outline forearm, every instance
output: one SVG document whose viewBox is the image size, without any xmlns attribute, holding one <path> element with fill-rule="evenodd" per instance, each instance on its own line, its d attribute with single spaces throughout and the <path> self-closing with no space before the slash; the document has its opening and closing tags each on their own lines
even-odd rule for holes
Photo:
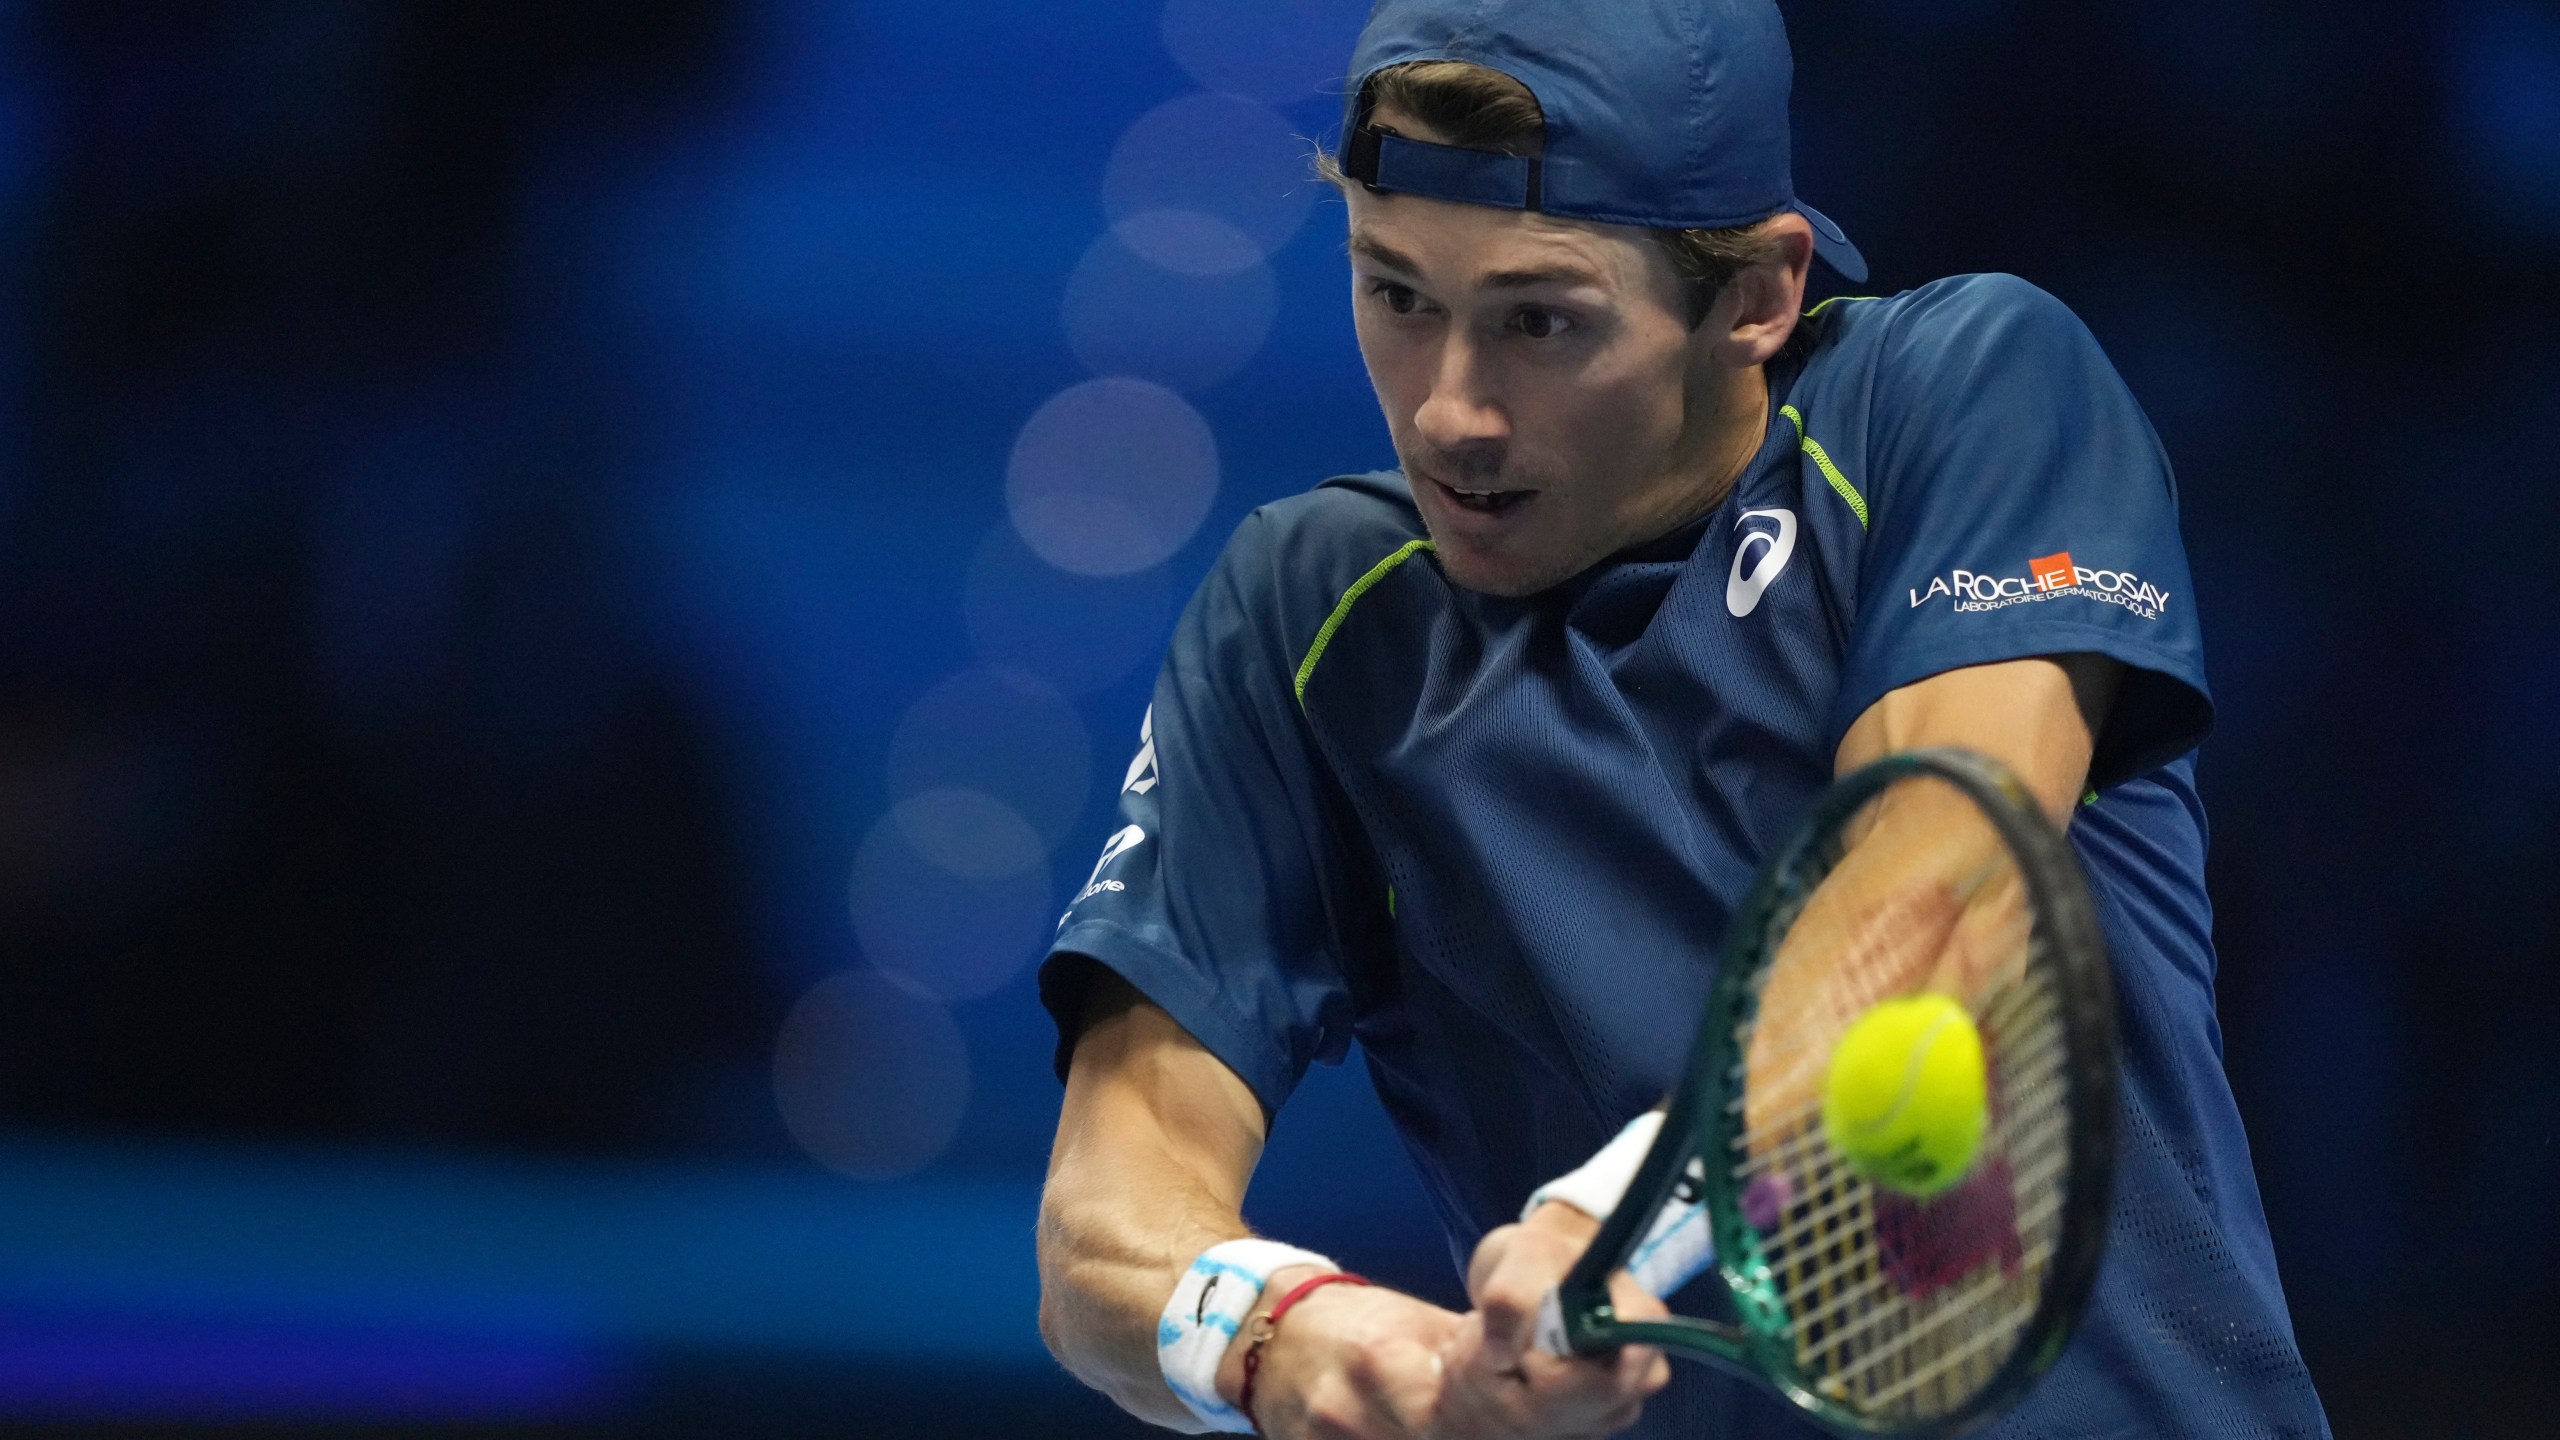
<svg viewBox="0 0 2560 1440">
<path fill-rule="evenodd" d="M 1158 1010 L 1115 979 L 1099 982 L 1073 1057 L 1037 1233 L 1043 1336 L 1065 1368 L 1144 1420 L 1187 1430 L 1197 1424 L 1164 1382 L 1157 1355 L 1156 1324 L 1181 1275 L 1204 1249 L 1248 1234 L 1240 1214 L 1243 1191 L 1260 1151 L 1264 1121 L 1257 1101 L 1237 1078 Z"/>
<path fill-rule="evenodd" d="M 1248 1233 L 1240 1215 L 1203 1194 L 1159 1191 L 1143 1200 L 1118 1186 L 1060 1181 L 1054 1174 L 1042 1205 L 1038 1242 L 1042 1295 L 1040 1320 L 1043 1337 L 1064 1368 L 1143 1420 L 1183 1430 L 1198 1428 L 1190 1413 L 1168 1388 L 1159 1369 L 1156 1332 L 1163 1308 L 1185 1270 L 1203 1250 Z M 1158 1179 L 1177 1178 L 1158 1170 Z"/>
<path fill-rule="evenodd" d="M 2120 683 L 2121 665 L 2103 655 L 2071 654 L 1986 664 L 1948 671 L 1890 692 L 1863 713 L 1844 735 L 1835 758 L 1835 772 L 1844 775 L 1890 753 L 1932 746 L 1956 746 L 1986 754 L 2015 772 L 2057 825 L 2067 825 L 2086 786 L 2094 742 Z"/>
<path fill-rule="evenodd" d="M 1850 849 L 1804 905 L 1773 959 L 1746 1061 L 1751 1077 L 1745 1099 L 1752 1131 L 1771 1135 L 1811 1114 L 1833 1039 L 1864 1010 L 1879 1000 L 1928 988 L 1969 1003 L 2016 947 L 2005 942 L 2008 930 L 2024 922 L 2023 893 L 2002 841 L 1979 810 L 1950 786 L 1929 784 L 1894 788 L 1872 806 L 1849 831 Z M 2086 785 L 2094 740 L 2117 683 L 2117 664 L 2101 656 L 2077 655 L 2004 662 L 1947 672 L 1893 691 L 1867 710 L 1844 737 L 1836 762 L 1844 773 L 1895 752 L 1940 745 L 1974 750 L 2007 765 L 2057 824 L 2067 824 Z"/>
</svg>

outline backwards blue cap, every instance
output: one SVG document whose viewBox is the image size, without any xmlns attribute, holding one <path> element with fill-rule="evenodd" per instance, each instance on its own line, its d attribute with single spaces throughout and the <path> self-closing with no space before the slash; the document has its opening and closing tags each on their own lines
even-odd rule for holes
<svg viewBox="0 0 2560 1440">
<path fill-rule="evenodd" d="M 1852 283 L 1866 280 L 1866 262 L 1837 225 L 1793 195 L 1788 108 L 1793 60 L 1774 0 L 1379 0 L 1355 47 L 1339 165 L 1348 176 L 1381 190 L 1630 226 L 1682 229 L 1740 227 L 1792 208 L 1812 223 L 1817 254 Z M 1363 112 L 1368 82 L 1381 69 L 1417 61 L 1461 61 L 1501 72 L 1527 86 L 1545 115 L 1544 152 L 1535 158 L 1432 144 L 1371 129 Z"/>
</svg>

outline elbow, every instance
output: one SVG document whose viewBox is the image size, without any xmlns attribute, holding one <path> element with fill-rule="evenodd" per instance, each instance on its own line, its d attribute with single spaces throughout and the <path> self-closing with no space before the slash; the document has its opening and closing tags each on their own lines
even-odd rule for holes
<svg viewBox="0 0 2560 1440">
<path fill-rule="evenodd" d="M 1035 1234 L 1036 1265 L 1039 1282 L 1037 1324 L 1042 1341 L 1057 1363 L 1081 1380 L 1094 1385 L 1075 1344 L 1077 1330 L 1073 1319 L 1076 1293 L 1069 1272 L 1067 1234 L 1054 1205 L 1045 1195 Z"/>
<path fill-rule="evenodd" d="M 1073 1372 L 1061 1343 L 1057 1309 L 1044 1285 L 1037 1316 L 1038 1330 L 1045 1347 L 1059 1365 Z"/>
<path fill-rule="evenodd" d="M 1043 1266 L 1037 1316 L 1039 1334 L 1046 1348 L 1059 1365 L 1072 1373 L 1078 1371 L 1067 1345 L 1067 1327 L 1059 1286 Z"/>
<path fill-rule="evenodd" d="M 1138 1338 L 1106 1289 L 1096 1289 L 1096 1275 L 1070 1216 L 1046 1196 L 1035 1235 L 1040 1288 L 1036 1319 L 1042 1341 L 1056 1362 L 1073 1377 L 1139 1417 L 1157 1424 L 1178 1424 L 1181 1410 L 1166 1411 L 1171 1395 L 1157 1393 L 1152 1315 L 1147 1316 L 1142 1339 Z"/>
<path fill-rule="evenodd" d="M 1164 1428 L 1196 1433 L 1201 1426 L 1165 1383 L 1156 1346 L 1156 1326 L 1173 1278 L 1158 1270 L 1143 1222 L 1133 1220 L 1123 1197 L 1082 1195 L 1053 1176 L 1035 1232 L 1040 1289 L 1037 1322 L 1044 1344 L 1063 1369 L 1137 1418 Z"/>
<path fill-rule="evenodd" d="M 1061 1278 L 1058 1271 L 1054 1217 L 1045 1197 L 1035 1229 L 1036 1268 L 1039 1284 L 1037 1323 L 1041 1339 L 1053 1358 L 1072 1372 L 1073 1368 L 1063 1342 L 1064 1328 Z"/>
</svg>

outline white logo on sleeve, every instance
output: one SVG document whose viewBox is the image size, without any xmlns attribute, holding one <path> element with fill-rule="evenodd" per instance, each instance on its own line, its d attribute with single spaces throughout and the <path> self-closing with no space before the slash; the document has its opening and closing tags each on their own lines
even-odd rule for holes
<svg viewBox="0 0 2560 1440">
<path fill-rule="evenodd" d="M 2128 570 L 2079 566 L 2068 549 L 2026 561 L 2027 574 L 1958 568 L 1930 579 L 1925 587 L 1909 587 L 1910 609 L 1917 609 L 1942 596 L 1949 598 L 1952 610 L 1961 613 L 1993 611 L 2024 604 L 2076 598 L 2116 605 L 2145 620 L 2157 620 L 2166 612 L 2171 593 Z"/>
<path fill-rule="evenodd" d="M 1730 614 L 1738 619 L 1754 612 L 1765 590 L 1787 566 L 1795 547 L 1797 521 L 1791 510 L 1774 508 L 1746 510 L 1735 520 L 1737 530 L 1756 517 L 1774 522 L 1774 529 L 1751 527 L 1738 543 L 1726 590 L 1726 601 Z"/>
<path fill-rule="evenodd" d="M 1146 794 L 1154 788 L 1158 781 L 1155 743 L 1152 736 L 1152 706 L 1149 705 L 1142 720 L 1141 748 L 1131 763 L 1124 779 L 1123 793 Z"/>
<path fill-rule="evenodd" d="M 1069 908 L 1103 891 L 1123 891 L 1126 887 L 1122 881 L 1102 879 L 1102 872 L 1116 860 L 1147 839 L 1147 831 L 1132 823 L 1112 835 L 1107 841 L 1087 883 L 1074 898 Z"/>
</svg>

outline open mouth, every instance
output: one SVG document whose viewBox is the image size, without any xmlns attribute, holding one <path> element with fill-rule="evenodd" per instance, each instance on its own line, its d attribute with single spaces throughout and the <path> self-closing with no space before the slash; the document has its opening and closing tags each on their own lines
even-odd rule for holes
<svg viewBox="0 0 2560 1440">
<path fill-rule="evenodd" d="M 1461 508 L 1478 513 L 1497 514 L 1509 510 L 1536 493 L 1532 490 L 1465 489 L 1434 480 L 1442 490 Z"/>
</svg>

